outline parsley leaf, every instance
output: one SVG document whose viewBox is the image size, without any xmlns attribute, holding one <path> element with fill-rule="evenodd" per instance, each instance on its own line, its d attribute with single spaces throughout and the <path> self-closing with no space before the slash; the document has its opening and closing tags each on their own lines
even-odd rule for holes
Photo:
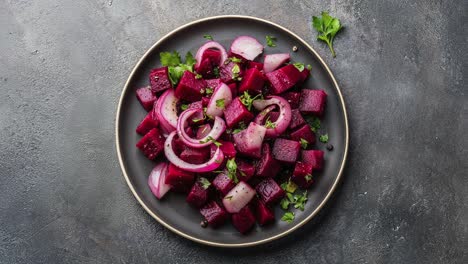
<svg viewBox="0 0 468 264">
<path fill-rule="evenodd" d="M 183 111 L 187 110 L 189 106 L 186 104 L 182 104 L 180 107 L 182 111 Z"/>
<path fill-rule="evenodd" d="M 219 68 L 220 67 L 214 67 L 213 69 L 213 73 L 216 78 L 219 78 L 220 77 Z"/>
<path fill-rule="evenodd" d="M 294 219 L 295 218 L 295 214 L 292 212 L 287 212 L 282 216 L 281 220 L 287 222 L 287 223 L 291 223 Z"/>
<path fill-rule="evenodd" d="M 185 59 L 185 64 L 182 63 L 181 58 L 178 52 L 174 51 L 175 52 L 160 52 L 160 58 L 161 64 L 168 67 L 169 77 L 170 80 L 173 85 L 177 84 L 185 71 L 193 72 L 193 66 L 196 62 L 193 56 L 190 52 L 187 52 Z"/>
<path fill-rule="evenodd" d="M 202 77 L 202 75 L 197 73 L 195 77 L 195 79 L 201 79 Z"/>
<path fill-rule="evenodd" d="M 321 141 L 319 142 L 326 143 L 327 143 L 329 139 L 328 134 L 323 134 L 325 135 L 320 135 L 319 140 Z"/>
<path fill-rule="evenodd" d="M 307 191 L 305 191 L 302 195 L 296 194 L 294 196 L 294 208 L 298 209 L 302 211 L 304 210 L 305 203 L 306 203 L 308 199 L 307 196 Z"/>
<path fill-rule="evenodd" d="M 222 145 L 223 144 L 215 140 L 212 136 L 208 136 L 205 140 L 200 140 L 199 142 L 202 144 L 206 143 L 210 141 L 218 147 Z"/>
<path fill-rule="evenodd" d="M 271 129 L 276 127 L 276 123 L 271 121 L 269 118 L 269 116 L 266 121 L 264 126 L 266 127 L 264 128 L 271 128 Z"/>
<path fill-rule="evenodd" d="M 290 202 L 289 201 L 287 198 L 283 198 L 280 203 L 280 205 L 283 210 L 287 210 L 289 207 Z"/>
<path fill-rule="evenodd" d="M 199 180 L 200 183 L 205 190 L 208 189 L 211 184 L 206 178 L 202 177 L 200 177 Z"/>
<path fill-rule="evenodd" d="M 254 97 L 252 99 L 247 91 L 244 91 L 244 93 L 240 98 L 241 102 L 247 107 L 250 112 L 252 107 L 253 101 L 258 100 L 256 99 L 263 97 L 261 96 L 263 95 L 259 94 Z"/>
<path fill-rule="evenodd" d="M 242 59 L 235 57 L 231 57 L 227 59 L 225 63 L 226 64 L 230 63 L 228 62 L 231 61 L 237 63 L 241 63 L 242 61 Z"/>
<path fill-rule="evenodd" d="M 227 161 L 226 166 L 228 174 L 227 176 L 236 183 L 240 182 L 239 181 L 237 177 L 237 165 L 235 161 L 235 158 L 232 158 Z"/>
<path fill-rule="evenodd" d="M 213 94 L 213 88 L 207 87 L 205 90 L 205 95 L 209 95 Z"/>
<path fill-rule="evenodd" d="M 303 63 L 295 62 L 297 63 L 292 64 L 301 72 L 304 70 L 305 66 Z"/>
<path fill-rule="evenodd" d="M 320 129 L 321 125 L 320 119 L 316 118 L 318 117 L 313 117 L 313 119 L 312 120 L 308 120 L 309 122 L 309 126 L 310 126 L 312 131 L 315 132 L 316 132 Z"/>
<path fill-rule="evenodd" d="M 320 17 L 312 16 L 312 23 L 313 27 L 317 30 L 319 34 L 317 39 L 325 42 L 328 46 L 331 52 L 333 57 L 337 57 L 333 48 L 333 41 L 335 36 L 342 28 L 341 24 L 339 19 L 332 17 L 326 12 L 322 12 Z"/>
<path fill-rule="evenodd" d="M 246 129 L 246 126 L 244 122 L 242 121 L 238 124 L 238 128 L 237 128 L 232 131 L 232 134 L 236 134 L 240 132 L 245 129 Z"/>
<path fill-rule="evenodd" d="M 312 70 L 312 66 L 309 64 L 305 67 L 310 71 Z"/>
<path fill-rule="evenodd" d="M 216 106 L 223 109 L 225 108 L 225 99 L 224 98 L 216 100 Z"/>
<path fill-rule="evenodd" d="M 237 64 L 235 64 L 231 70 L 232 74 L 232 79 L 237 81 L 241 81 L 239 80 L 243 79 L 239 76 L 240 72 L 240 66 Z"/>
<path fill-rule="evenodd" d="M 211 35 L 207 34 L 203 35 L 203 38 L 210 40 L 213 40 L 213 37 Z"/>
<path fill-rule="evenodd" d="M 270 47 L 276 47 L 276 43 L 275 43 L 277 39 L 275 38 L 277 37 L 267 35 L 266 38 L 267 45 Z"/>
<path fill-rule="evenodd" d="M 307 174 L 305 177 L 305 178 L 307 182 L 307 183 L 311 181 L 312 179 L 312 175 L 311 174 Z"/>
<path fill-rule="evenodd" d="M 287 192 L 288 193 L 294 193 L 298 187 L 296 184 L 289 179 L 288 181 L 281 184 L 281 188 Z"/>
<path fill-rule="evenodd" d="M 181 62 L 180 54 L 176 51 L 171 52 L 161 52 L 160 55 L 160 60 L 162 65 L 165 66 L 177 66 L 182 63 Z"/>
<path fill-rule="evenodd" d="M 300 138 L 300 142 L 301 146 L 303 149 L 307 149 L 309 142 L 306 140 L 302 138 Z"/>
</svg>

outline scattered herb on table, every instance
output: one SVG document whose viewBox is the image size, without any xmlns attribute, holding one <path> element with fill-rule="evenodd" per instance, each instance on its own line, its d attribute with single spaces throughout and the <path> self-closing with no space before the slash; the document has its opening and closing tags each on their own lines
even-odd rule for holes
<svg viewBox="0 0 468 264">
<path fill-rule="evenodd" d="M 333 57 L 337 57 L 333 47 L 333 43 L 335 36 L 342 28 L 340 20 L 331 16 L 326 12 L 322 12 L 320 17 L 313 16 L 312 20 L 312 24 L 315 29 L 319 32 L 317 39 L 325 42 L 328 46 L 331 52 Z"/>
</svg>

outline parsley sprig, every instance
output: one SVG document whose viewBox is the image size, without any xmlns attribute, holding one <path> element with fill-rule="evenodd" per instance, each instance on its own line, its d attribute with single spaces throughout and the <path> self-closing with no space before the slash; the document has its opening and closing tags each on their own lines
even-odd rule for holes
<svg viewBox="0 0 468 264">
<path fill-rule="evenodd" d="M 237 177 L 237 165 L 235 161 L 235 158 L 232 158 L 228 160 L 226 164 L 227 172 L 227 176 L 236 183 L 240 182 L 239 181 Z"/>
<path fill-rule="evenodd" d="M 246 106 L 249 111 L 251 111 L 252 105 L 255 100 L 262 99 L 262 95 L 260 94 L 256 95 L 255 97 L 251 97 L 247 91 L 244 91 L 243 95 L 240 98 L 241 102 Z"/>
<path fill-rule="evenodd" d="M 200 140 L 199 142 L 202 144 L 206 143 L 210 141 L 218 147 L 219 147 L 223 144 L 215 140 L 212 136 L 208 136 L 205 140 Z"/>
<path fill-rule="evenodd" d="M 160 58 L 161 64 L 168 67 L 169 77 L 170 80 L 173 85 L 176 85 L 179 81 L 183 74 L 187 70 L 193 73 L 193 66 L 196 62 L 192 54 L 188 51 L 185 57 L 185 63 L 183 63 L 179 53 L 176 51 L 171 52 L 160 52 Z"/>
<path fill-rule="evenodd" d="M 317 39 L 325 42 L 328 46 L 331 52 L 333 57 L 337 57 L 333 47 L 333 41 L 335 36 L 342 28 L 340 20 L 331 16 L 326 12 L 322 12 L 320 17 L 313 16 L 312 20 L 312 24 L 315 29 L 319 32 Z"/>
<path fill-rule="evenodd" d="M 206 178 L 202 177 L 200 177 L 199 180 L 200 183 L 205 190 L 209 188 L 211 184 Z"/>
</svg>

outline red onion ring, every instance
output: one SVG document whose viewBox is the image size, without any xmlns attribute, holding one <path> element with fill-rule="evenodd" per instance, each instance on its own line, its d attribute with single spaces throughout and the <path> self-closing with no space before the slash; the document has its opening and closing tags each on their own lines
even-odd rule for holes
<svg viewBox="0 0 468 264">
<path fill-rule="evenodd" d="M 200 139 L 192 138 L 186 133 L 185 129 L 188 125 L 188 119 L 194 115 L 199 113 L 203 113 L 201 109 L 188 109 L 181 113 L 177 126 L 177 132 L 182 141 L 187 145 L 194 148 L 201 148 L 209 145 L 213 143 L 210 139 L 217 140 L 222 134 L 226 130 L 226 126 L 225 121 L 221 118 L 215 115 L 213 127 L 208 134 L 204 137 Z"/>
<path fill-rule="evenodd" d="M 283 98 L 279 96 L 270 96 L 265 100 L 254 100 L 253 105 L 258 111 L 262 110 L 271 105 L 278 105 L 280 114 L 278 118 L 274 123 L 274 128 L 267 128 L 266 132 L 266 136 L 271 137 L 276 137 L 283 133 L 288 127 L 291 121 L 292 116 L 290 104 Z"/>
<path fill-rule="evenodd" d="M 148 178 L 148 184 L 152 193 L 159 199 L 161 199 L 171 188 L 171 186 L 165 183 L 166 176 L 168 168 L 168 163 L 166 162 L 159 162 L 153 169 L 150 174 Z"/>
<path fill-rule="evenodd" d="M 196 63 L 194 67 L 196 69 L 199 67 L 202 61 L 202 57 L 204 52 L 208 49 L 215 49 L 220 51 L 221 53 L 221 57 L 220 61 L 218 65 L 222 65 L 227 58 L 228 57 L 227 53 L 225 49 L 222 45 L 217 42 L 213 41 L 208 41 L 198 49 L 198 50 L 195 57 L 196 61 Z"/>
<path fill-rule="evenodd" d="M 155 103 L 153 110 L 160 122 L 161 129 L 162 129 L 164 134 L 168 134 L 176 129 L 177 125 L 178 118 L 177 113 L 177 108 L 176 108 L 178 100 L 175 96 L 173 89 L 167 89 Z"/>
<path fill-rule="evenodd" d="M 255 117 L 254 122 L 258 124 L 263 126 L 265 124 L 266 120 L 267 117 L 269 113 L 275 109 L 277 107 L 274 105 L 270 105 L 264 109 Z"/>
<path fill-rule="evenodd" d="M 224 159 L 224 155 L 219 146 L 211 158 L 211 159 L 206 162 L 202 164 L 191 164 L 186 162 L 179 158 L 173 150 L 172 144 L 174 136 L 178 133 L 174 131 L 170 133 L 165 142 L 164 149 L 166 158 L 174 165 L 180 169 L 192 172 L 207 172 L 212 171 L 218 168 L 222 163 Z"/>
</svg>

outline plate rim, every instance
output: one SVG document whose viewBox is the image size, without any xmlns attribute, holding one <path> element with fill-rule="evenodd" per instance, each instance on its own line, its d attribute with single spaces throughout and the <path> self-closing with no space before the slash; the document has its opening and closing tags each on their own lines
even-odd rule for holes
<svg viewBox="0 0 468 264">
<path fill-rule="evenodd" d="M 267 243 L 283 237 L 298 229 L 304 225 L 317 215 L 331 197 L 340 181 L 347 159 L 349 143 L 349 129 L 347 113 L 345 103 L 340 89 L 335 77 L 325 62 L 315 50 L 309 44 L 296 34 L 290 30 L 280 25 L 268 20 L 256 17 L 243 15 L 220 15 L 218 16 L 212 16 L 198 19 L 180 26 L 166 34 L 157 41 L 143 54 L 134 67 L 126 81 L 125 85 L 120 95 L 116 115 L 115 132 L 116 148 L 120 167 L 127 184 L 134 196 L 147 213 L 165 227 L 175 233 L 185 238 L 198 243 L 211 246 L 229 248 L 237 248 L 255 246 Z M 167 223 L 151 210 L 143 201 L 136 191 L 127 174 L 126 167 L 123 161 L 119 139 L 119 133 L 120 119 L 123 101 L 124 96 L 129 88 L 130 81 L 141 64 L 152 51 L 161 43 L 179 31 L 199 23 L 212 20 L 225 19 L 228 18 L 238 18 L 260 22 L 264 23 L 282 30 L 295 38 L 304 45 L 314 54 L 331 78 L 340 100 L 343 111 L 343 115 L 345 123 L 345 147 L 343 157 L 338 174 L 332 186 L 325 197 L 320 203 L 317 208 L 300 222 L 292 226 L 288 229 L 276 235 L 256 241 L 244 243 L 225 243 L 215 242 L 195 237 L 181 231 Z"/>
</svg>

